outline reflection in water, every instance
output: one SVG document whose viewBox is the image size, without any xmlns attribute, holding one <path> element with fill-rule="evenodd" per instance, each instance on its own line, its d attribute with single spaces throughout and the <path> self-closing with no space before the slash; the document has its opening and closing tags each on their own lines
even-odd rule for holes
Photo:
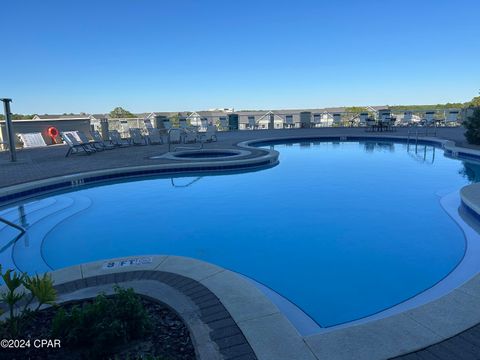
<svg viewBox="0 0 480 360">
<path fill-rule="evenodd" d="M 203 178 L 201 177 L 197 177 L 190 180 L 190 181 L 184 184 L 176 184 L 174 178 L 171 178 L 171 185 L 176 188 L 185 188 L 190 186 L 201 179 Z M 181 179 L 188 179 L 190 178 L 186 178 L 182 177 Z"/>
<path fill-rule="evenodd" d="M 366 142 L 360 142 L 360 144 L 364 146 L 365 153 L 366 152 L 381 151 L 385 151 L 394 152 L 395 150 L 395 144 L 390 142 L 376 142 L 368 141 Z"/>
<path fill-rule="evenodd" d="M 480 164 L 464 161 L 462 161 L 463 167 L 463 168 L 459 170 L 459 174 L 463 176 L 465 178 L 471 183 L 475 183 L 480 181 Z"/>
<path fill-rule="evenodd" d="M 407 144 L 407 151 L 410 156 L 415 160 L 420 162 L 429 164 L 433 164 L 435 160 L 435 146 L 429 145 L 419 145 L 417 144 L 413 145 Z"/>
</svg>

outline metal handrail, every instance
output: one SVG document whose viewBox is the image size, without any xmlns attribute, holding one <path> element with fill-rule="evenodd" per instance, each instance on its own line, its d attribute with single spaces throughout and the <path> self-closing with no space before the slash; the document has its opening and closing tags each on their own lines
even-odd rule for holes
<svg viewBox="0 0 480 360">
<path fill-rule="evenodd" d="M 0 221 L 4 223 L 9 226 L 13 227 L 20 231 L 22 234 L 26 233 L 26 229 L 21 226 L 14 223 L 1 217 L 0 216 Z"/>
<path fill-rule="evenodd" d="M 2 252 L 7 248 L 13 243 L 16 243 L 25 233 L 26 235 L 26 229 L 23 227 L 12 222 L 1 217 L 0 218 L 0 222 L 2 222 L 4 223 L 8 226 L 10 226 L 20 231 L 20 235 L 19 233 L 13 240 L 8 242 L 7 244 L 0 248 L 0 252 Z"/>
</svg>

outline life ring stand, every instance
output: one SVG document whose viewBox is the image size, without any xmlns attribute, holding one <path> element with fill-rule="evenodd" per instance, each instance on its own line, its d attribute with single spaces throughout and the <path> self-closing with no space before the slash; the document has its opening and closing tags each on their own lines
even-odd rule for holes
<svg viewBox="0 0 480 360">
<path fill-rule="evenodd" d="M 56 137 L 58 137 L 59 133 L 58 129 L 52 126 L 48 128 L 47 131 L 48 136 L 52 139 L 52 143 L 55 144 L 56 144 Z"/>
</svg>

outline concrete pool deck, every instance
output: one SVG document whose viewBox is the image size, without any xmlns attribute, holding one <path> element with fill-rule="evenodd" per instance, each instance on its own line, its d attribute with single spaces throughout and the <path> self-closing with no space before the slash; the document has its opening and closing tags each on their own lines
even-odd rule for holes
<svg viewBox="0 0 480 360">
<path fill-rule="evenodd" d="M 385 359 L 418 351 L 404 357 L 411 359 L 434 358 L 438 359 L 463 358 L 473 358 L 475 351 L 480 354 L 480 340 L 472 345 L 471 334 L 479 333 L 480 313 L 480 275 L 476 276 L 462 286 L 437 300 L 397 315 L 320 334 L 302 337 L 281 312 L 264 296 L 253 290 L 235 274 L 222 269 L 212 276 L 199 280 L 215 294 L 239 327 L 256 355 L 260 359 Z M 0 192 L 17 191 L 33 181 L 48 181 L 54 177 L 68 177 L 80 173 L 109 172 L 116 168 L 122 169 L 134 167 L 152 166 L 152 160 L 147 158 L 168 152 L 166 144 L 115 149 L 87 156 L 82 155 L 65 158 L 66 146 L 60 146 L 19 151 L 19 163 L 8 163 L 7 153 L 0 153 L 0 167 L 2 174 L 0 181 Z M 239 149 L 238 144 L 245 141 L 273 138 L 280 139 L 295 138 L 348 137 L 392 138 L 403 139 L 407 137 L 408 129 L 399 129 L 395 132 L 381 133 L 370 133 L 361 128 L 321 128 L 317 129 L 265 130 L 218 133 L 219 142 L 205 144 L 205 149 Z M 438 128 L 436 138 L 428 138 L 433 141 L 444 140 L 442 145 L 448 145 L 454 158 L 460 152 L 480 156 L 479 148 L 472 147 L 464 148 L 463 128 Z M 462 201 L 474 211 L 480 210 L 480 187 L 474 185 L 462 189 Z M 197 267 L 195 271 L 185 274 L 189 267 L 177 257 L 169 257 L 175 272 L 183 276 L 196 276 L 204 271 Z M 102 262 L 80 266 L 80 278 L 96 276 L 103 272 Z M 195 161 L 159 159 L 153 165 L 167 168 L 199 163 Z M 251 153 L 236 161 L 247 163 L 263 156 L 276 156 L 263 150 L 249 148 Z M 69 280 L 77 270 L 59 270 L 53 274 L 58 285 Z M 206 264 L 207 269 L 215 265 Z M 136 269 L 146 271 L 148 267 Z"/>
</svg>

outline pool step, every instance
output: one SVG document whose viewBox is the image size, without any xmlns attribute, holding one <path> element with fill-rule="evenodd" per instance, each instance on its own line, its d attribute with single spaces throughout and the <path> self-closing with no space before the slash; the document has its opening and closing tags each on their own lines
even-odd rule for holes
<svg viewBox="0 0 480 360">
<path fill-rule="evenodd" d="M 92 204 L 91 199 L 85 196 L 76 194 L 69 194 L 55 197 L 53 203 L 51 200 L 46 207 L 40 204 L 28 208 L 23 219 L 28 224 L 26 233 L 16 242 L 11 244 L 0 253 L 0 263 L 7 268 L 15 268 L 23 272 L 34 273 L 39 273 L 51 270 L 42 257 L 41 248 L 45 236 L 58 224 L 72 216 L 88 208 Z M 4 228 L 0 230 L 0 239 L 2 239 L 2 244 L 14 240 L 18 233 L 13 233 L 10 228 Z M 19 223 L 20 219 L 18 215 L 14 222 Z"/>
</svg>

